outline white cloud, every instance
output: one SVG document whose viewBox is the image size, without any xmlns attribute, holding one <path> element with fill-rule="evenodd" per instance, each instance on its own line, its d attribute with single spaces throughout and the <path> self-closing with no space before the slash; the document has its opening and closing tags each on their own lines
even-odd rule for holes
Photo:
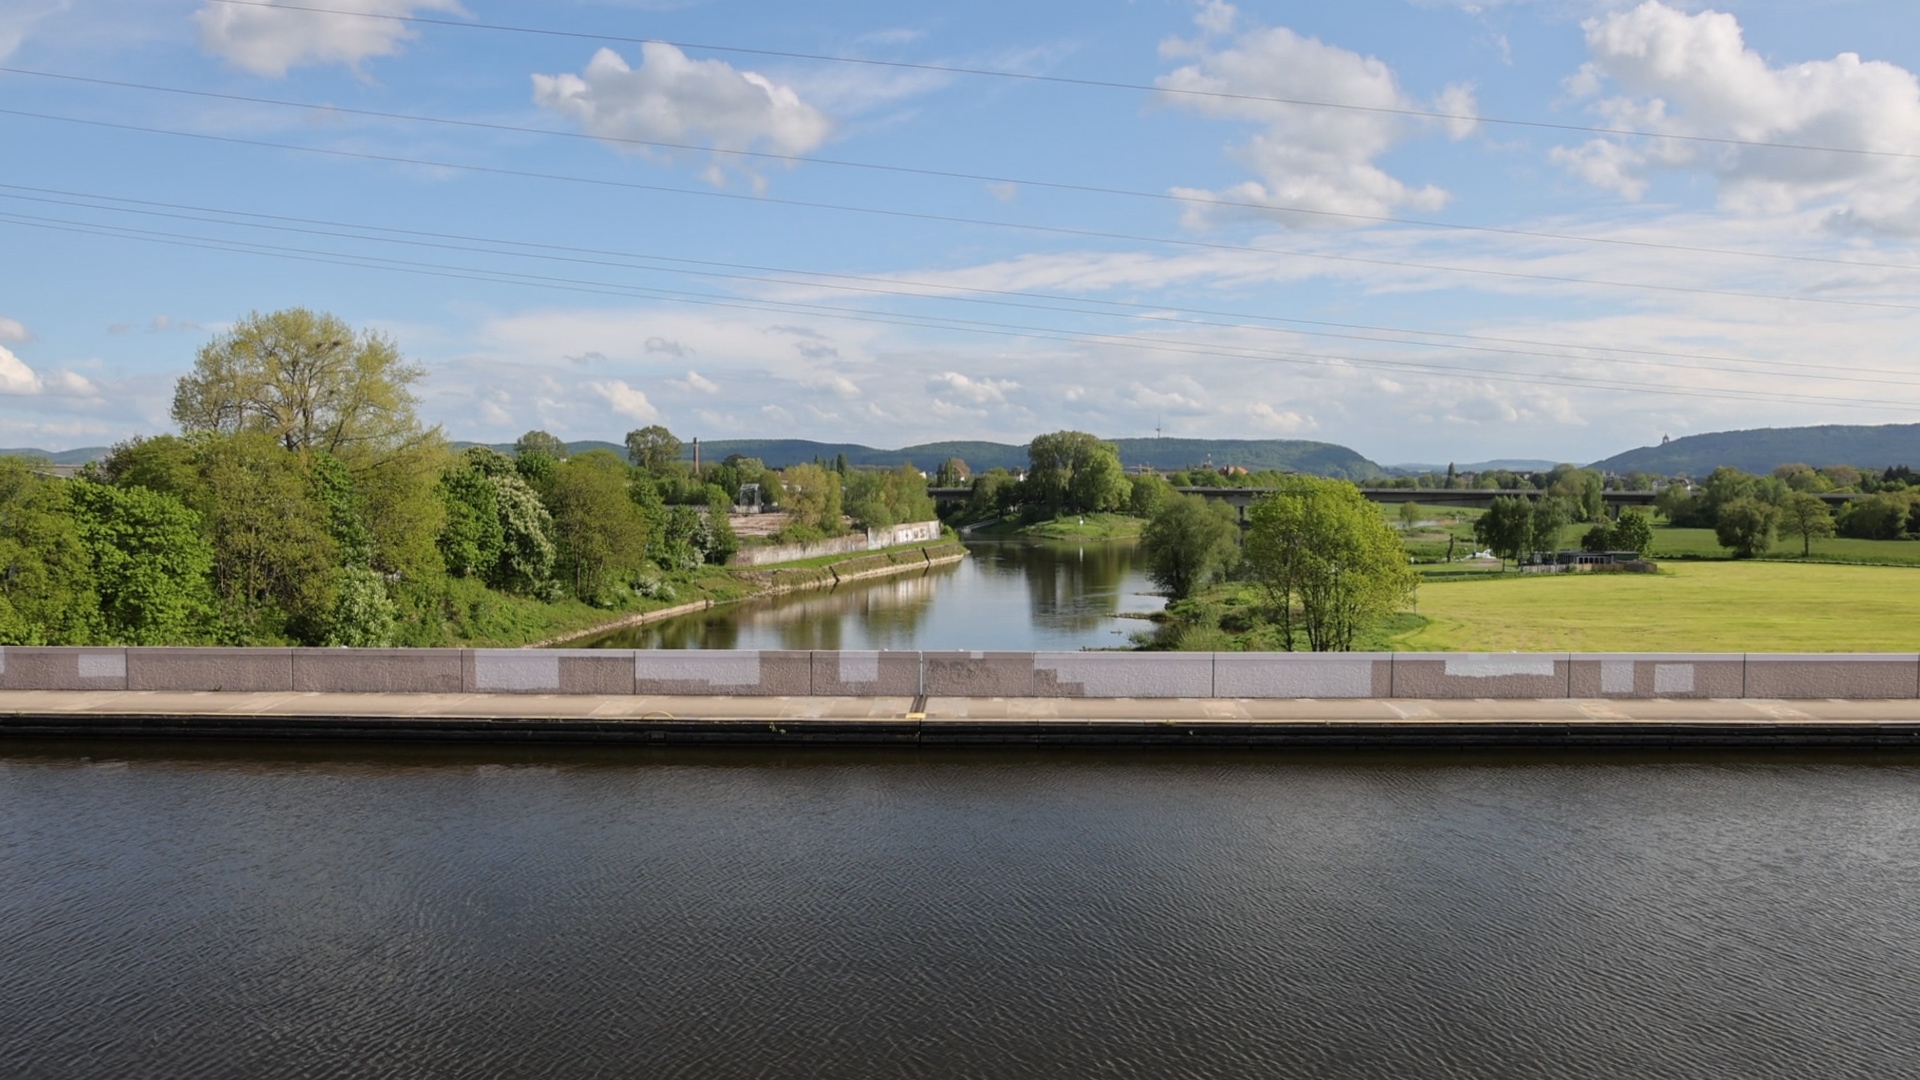
<svg viewBox="0 0 1920 1080">
<path fill-rule="evenodd" d="M 391 18 L 371 18 L 366 16 L 409 16 L 421 11 L 463 12 L 457 0 L 330 0 L 326 7 L 352 15 L 209 3 L 196 12 L 202 47 L 253 74 L 275 78 L 284 77 L 291 68 L 307 65 L 337 63 L 355 67 L 368 58 L 397 55 L 403 43 L 418 36 L 407 24 Z"/>
<path fill-rule="evenodd" d="M 728 150 L 760 149 L 788 156 L 799 156 L 819 146 L 832 131 L 832 121 L 790 86 L 779 84 L 756 72 L 738 70 L 721 60 L 693 60 L 672 45 L 652 41 L 641 46 L 641 66 L 633 68 L 614 50 L 602 48 L 592 58 L 582 74 L 532 75 L 535 103 L 578 122 L 584 131 L 599 138 L 666 142 Z M 614 143 L 616 150 L 633 151 L 639 148 Z"/>
<path fill-rule="evenodd" d="M 92 396 L 98 392 L 92 382 L 79 374 L 69 371 L 59 371 L 43 377 L 8 349 L 0 346 L 0 395 L 15 396 L 28 396 L 46 393 L 71 396 Z"/>
<path fill-rule="evenodd" d="M 861 389 L 850 380 L 841 375 L 830 373 L 813 381 L 813 385 L 832 393 L 842 399 L 851 400 L 861 396 Z"/>
<path fill-rule="evenodd" d="M 42 389 L 42 381 L 36 373 L 8 349 L 0 346 L 0 394 L 15 395 L 38 394 Z"/>
<path fill-rule="evenodd" d="M 1309 107 L 1205 94 L 1338 102 L 1382 109 L 1432 109 L 1472 117 L 1477 110 L 1470 87 L 1449 86 L 1434 103 L 1423 104 L 1404 94 L 1388 64 L 1279 27 L 1253 27 L 1228 42 L 1174 39 L 1162 44 L 1162 55 L 1194 59 L 1158 80 L 1162 103 L 1211 117 L 1260 123 L 1262 129 L 1228 152 L 1259 178 L 1219 191 L 1177 187 L 1172 193 L 1203 203 L 1216 200 L 1381 217 L 1402 206 L 1428 211 L 1445 205 L 1449 194 L 1433 185 L 1412 187 L 1375 165 L 1374 160 L 1421 129 L 1420 122 L 1387 113 Z M 1202 7 L 1195 21 L 1207 35 L 1224 34 L 1238 15 L 1231 6 L 1214 0 Z M 1444 121 L 1444 128 L 1456 139 L 1471 133 L 1476 124 L 1467 120 Z M 1196 206 L 1188 214 L 1189 224 L 1204 224 L 1212 207 Z M 1338 224 L 1318 215 L 1291 219 L 1294 224 Z"/>
<path fill-rule="evenodd" d="M 712 380 L 702 376 L 697 371 L 689 370 L 684 379 L 670 380 L 673 385 L 689 391 L 707 394 L 716 394 L 720 392 L 720 386 Z"/>
<path fill-rule="evenodd" d="M 1319 426 L 1313 416 L 1294 410 L 1278 410 L 1264 402 L 1258 402 L 1247 409 L 1245 414 L 1253 424 L 1270 432 L 1285 435 L 1303 434 L 1315 431 Z"/>
<path fill-rule="evenodd" d="M 638 421 L 653 422 L 659 418 L 659 413 L 643 392 L 630 386 L 623 380 L 588 383 L 589 388 L 605 400 L 615 413 Z"/>
<path fill-rule="evenodd" d="M 1006 402 L 1008 392 L 1019 388 L 1020 383 L 1010 380 L 993 379 L 989 377 L 976 379 L 954 371 L 947 371 L 928 379 L 928 389 L 937 394 L 948 394 L 976 405 Z"/>
<path fill-rule="evenodd" d="M 32 340 L 32 335 L 22 323 L 15 319 L 0 317 L 0 341 L 23 343 Z"/>
<path fill-rule="evenodd" d="M 1693 16 L 1654 0 L 1583 24 L 1591 60 L 1565 84 L 1575 97 L 1598 97 L 1609 84 L 1619 92 L 1595 101 L 1591 109 L 1609 125 L 1671 135 L 1901 151 L 1920 145 L 1920 80 L 1906 68 L 1844 52 L 1834 58 L 1775 67 L 1748 46 L 1734 15 L 1708 11 Z M 1554 151 L 1554 160 L 1589 182 L 1637 200 L 1659 171 L 1704 171 L 1717 178 L 1722 206 L 1741 213 L 1781 212 L 1805 206 L 1823 207 L 1834 227 L 1902 233 L 1920 233 L 1920 163 L 1908 159 L 1706 144 L 1659 138 L 1606 137 Z"/>
</svg>

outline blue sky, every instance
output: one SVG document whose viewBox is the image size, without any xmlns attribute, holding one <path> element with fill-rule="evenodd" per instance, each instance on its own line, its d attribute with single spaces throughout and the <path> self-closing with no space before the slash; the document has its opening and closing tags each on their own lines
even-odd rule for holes
<svg viewBox="0 0 1920 1080">
<path fill-rule="evenodd" d="M 499 440 L 539 427 L 568 438 L 609 438 L 656 421 L 687 437 L 804 437 L 894 446 L 940 438 L 1019 440 L 1065 426 L 1116 436 L 1303 437 L 1343 443 L 1385 463 L 1525 456 L 1587 461 L 1668 435 L 1774 424 L 1911 422 L 1919 412 L 1920 14 L 1892 0 L 1721 3 L 1397 0 L 1343 2 L 812 3 L 464 0 L 0 0 L 0 171 L 0 445 L 65 448 L 167 430 L 172 385 L 201 346 L 244 312 L 307 305 L 388 334 L 422 367 L 423 413 L 455 438 Z"/>
</svg>

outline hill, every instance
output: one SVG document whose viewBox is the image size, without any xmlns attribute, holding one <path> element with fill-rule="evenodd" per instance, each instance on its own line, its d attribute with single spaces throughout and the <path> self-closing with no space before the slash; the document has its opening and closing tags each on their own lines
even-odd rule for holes
<svg viewBox="0 0 1920 1080">
<path fill-rule="evenodd" d="M 1591 468 L 1616 473 L 1646 472 L 1667 475 L 1704 476 L 1722 464 L 1753 473 L 1766 473 L 1783 464 L 1802 463 L 1817 466 L 1847 464 L 1865 468 L 1881 468 L 1901 464 L 1920 464 L 1920 424 L 1873 425 L 1831 425 L 1791 428 L 1766 428 L 1702 434 L 1675 439 L 1665 444 L 1631 450 L 1592 464 Z"/>
<path fill-rule="evenodd" d="M 50 451 L 34 448 L 0 449 L 0 457 L 21 457 L 43 459 L 53 464 L 72 465 L 80 465 L 103 458 L 110 452 L 110 447 L 87 447 L 64 451 Z"/>
<path fill-rule="evenodd" d="M 1360 480 L 1385 475 L 1381 467 L 1348 448 L 1333 444 L 1295 440 L 1223 440 L 1138 438 L 1114 440 L 1126 467 L 1146 466 L 1171 471 L 1211 462 L 1216 466 L 1238 465 L 1253 471 L 1277 469 Z M 949 441 L 926 443 L 890 450 L 855 444 L 823 443 L 804 440 L 717 440 L 702 443 L 703 460 L 718 461 L 735 452 L 757 458 L 774 468 L 819 459 L 831 461 L 844 452 L 851 465 L 892 466 L 908 461 L 929 472 L 949 457 L 958 457 L 977 473 L 994 467 L 1021 468 L 1028 462 L 1024 445 L 977 441 Z M 689 446 L 682 456 L 692 455 Z"/>
</svg>

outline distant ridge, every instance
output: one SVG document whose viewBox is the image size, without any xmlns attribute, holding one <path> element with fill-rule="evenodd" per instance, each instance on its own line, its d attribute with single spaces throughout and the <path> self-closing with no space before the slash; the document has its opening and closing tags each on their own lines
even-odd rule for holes
<svg viewBox="0 0 1920 1080">
<path fill-rule="evenodd" d="M 1142 465 L 1163 470 L 1179 470 L 1212 462 L 1215 467 L 1240 466 L 1252 471 L 1275 469 L 1358 480 L 1385 477 L 1386 470 L 1351 449 L 1334 444 L 1300 440 L 1232 440 L 1131 438 L 1114 440 L 1128 469 Z M 975 473 L 998 467 L 1017 470 L 1027 464 L 1025 444 L 1006 444 L 987 441 L 947 440 L 884 450 L 854 443 L 832 443 L 798 439 L 722 439 L 701 442 L 702 461 L 715 464 L 733 453 L 755 458 L 776 469 L 819 459 L 830 463 L 843 453 L 851 466 L 892 467 L 908 461 L 928 473 L 949 458 L 961 458 Z M 588 440 L 567 443 L 571 454 L 601 448 L 624 454 L 624 446 L 606 441 Z M 486 444 L 510 454 L 512 443 Z M 691 442 L 683 446 L 682 459 L 692 459 Z M 455 441 L 456 448 L 479 444 Z"/>
<path fill-rule="evenodd" d="M 70 465 L 80 465 L 104 458 L 110 451 L 110 447 L 86 447 L 63 451 L 50 451 L 34 448 L 0 449 L 0 457 L 20 457 L 44 459 L 53 464 Z"/>
<path fill-rule="evenodd" d="M 1385 476 L 1383 468 L 1349 448 L 1327 443 L 1297 440 L 1231 440 L 1128 438 L 1114 440 L 1124 465 L 1130 468 L 1142 465 L 1164 470 L 1178 470 L 1211 462 L 1216 467 L 1235 465 L 1254 471 L 1275 469 L 1360 480 Z M 717 440 L 702 443 L 703 460 L 716 461 L 735 453 L 758 458 L 773 468 L 820 459 L 830 462 L 843 453 L 851 465 L 892 466 L 908 461 L 928 472 L 949 458 L 959 457 L 976 473 L 996 467 L 1016 469 L 1027 465 L 1026 445 L 978 441 L 947 441 L 919 444 L 890 450 L 845 443 L 822 443 L 805 440 Z M 682 456 L 692 455 L 689 446 Z"/>
<path fill-rule="evenodd" d="M 1453 467 L 1460 472 L 1483 472 L 1501 470 L 1516 472 L 1544 472 L 1555 468 L 1560 462 L 1543 459 L 1496 459 L 1486 461 L 1453 463 Z M 1400 475 L 1420 475 L 1430 473 L 1445 474 L 1448 464 L 1409 463 L 1384 466 L 1388 472 Z"/>
<path fill-rule="evenodd" d="M 1629 450 L 1592 464 L 1591 468 L 1614 473 L 1642 472 L 1700 477 L 1725 464 L 1752 473 L 1766 473 L 1783 464 L 1803 463 L 1817 467 L 1838 464 L 1880 469 L 1899 464 L 1920 464 L 1920 424 L 1830 425 L 1788 428 L 1765 428 L 1701 434 L 1674 439 L 1664 445 Z"/>
</svg>

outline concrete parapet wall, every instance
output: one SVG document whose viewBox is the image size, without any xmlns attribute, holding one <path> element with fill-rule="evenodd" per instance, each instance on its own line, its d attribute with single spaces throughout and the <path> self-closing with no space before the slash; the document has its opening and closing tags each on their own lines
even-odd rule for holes
<svg viewBox="0 0 1920 1080">
<path fill-rule="evenodd" d="M 1392 658 L 1392 696 L 1396 698 L 1436 699 L 1511 698 L 1568 698 L 1570 657 L 1566 654 L 1394 654 Z"/>
<path fill-rule="evenodd" d="M 1913 698 L 1920 694 L 1920 657 L 1903 654 L 1747 654 L 1743 697 L 1798 699 L 1845 698 L 1882 699 Z"/>
<path fill-rule="evenodd" d="M 458 693 L 465 689 L 463 671 L 466 649 L 347 649 L 303 648 L 292 650 L 292 690 L 301 692 L 406 693 Z"/>
<path fill-rule="evenodd" d="M 1032 697 L 1141 698 L 1202 698 L 1214 696 L 1215 657 L 1210 653 L 1146 653 L 1071 652 L 1032 654 Z"/>
<path fill-rule="evenodd" d="M 127 688 L 127 650 L 123 648 L 74 648 L 8 646 L 0 648 L 0 689 L 77 690 L 123 690 Z"/>
<path fill-rule="evenodd" d="M 0 690 L 622 695 L 1017 698 L 1260 699 L 1920 699 L 1920 654 L 1321 654 L 894 651 L 826 651 L 204 648 L 57 648 L 0 646 Z"/>
<path fill-rule="evenodd" d="M 1745 693 L 1746 657 L 1742 654 L 1577 654 L 1573 656 L 1568 695 L 1575 698 L 1686 699 L 1741 698 Z"/>
<path fill-rule="evenodd" d="M 640 650 L 630 653 L 635 673 L 633 693 L 659 695 L 783 696 L 808 696 L 812 694 L 812 653 L 802 651 Z"/>
<path fill-rule="evenodd" d="M 1288 698 L 1311 699 L 1381 698 L 1392 697 L 1392 654 L 1382 653 L 1317 654 L 1313 653 L 1215 653 L 1214 696 L 1225 698 Z"/>
<path fill-rule="evenodd" d="M 126 649 L 128 690 L 149 691 L 283 692 L 293 690 L 293 648 L 233 648 L 139 647 Z"/>
<path fill-rule="evenodd" d="M 810 654 L 811 676 L 809 693 L 814 696 L 911 697 L 920 694 L 921 653 L 909 651 L 818 651 Z"/>
</svg>

